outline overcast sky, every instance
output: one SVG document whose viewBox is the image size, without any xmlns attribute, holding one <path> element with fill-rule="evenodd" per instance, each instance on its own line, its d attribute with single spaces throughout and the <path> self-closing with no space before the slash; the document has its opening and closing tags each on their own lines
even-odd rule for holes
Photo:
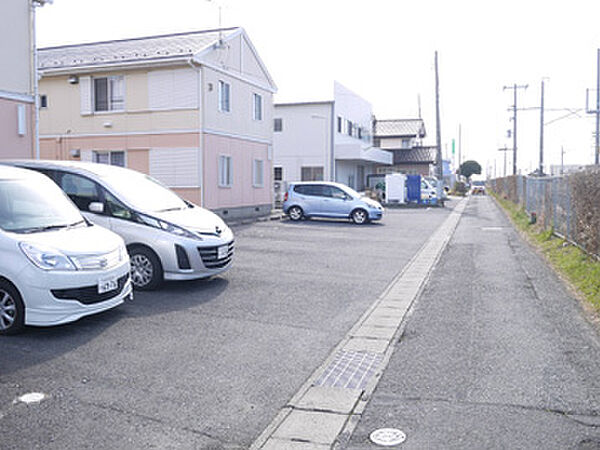
<svg viewBox="0 0 600 450">
<path fill-rule="evenodd" d="M 581 108 L 579 115 L 548 123 L 565 115 L 568 111 L 546 111 L 545 162 L 558 165 L 562 145 L 565 150 L 565 164 L 593 163 L 594 116 L 585 114 L 585 90 L 596 86 L 596 50 L 600 45 L 600 3 L 595 0 L 554 1 L 522 0 L 485 1 L 481 0 L 301 0 L 222 0 L 222 26 L 241 26 L 245 28 L 278 86 L 276 102 L 332 99 L 333 80 L 337 80 L 370 102 L 378 119 L 418 117 L 418 95 L 430 143 L 435 143 L 434 52 L 439 51 L 442 118 L 441 130 L 443 146 L 450 150 L 452 138 L 458 139 L 458 125 L 462 124 L 462 154 L 492 169 L 496 158 L 498 175 L 503 171 L 503 154 L 496 149 L 513 144 L 505 132 L 511 127 L 512 92 L 502 90 L 502 86 L 516 83 L 529 85 L 528 90 L 519 92 L 519 107 L 537 107 L 540 103 L 540 81 L 546 76 L 546 108 Z M 39 47 L 206 29 L 218 27 L 218 0 L 54 0 L 54 4 L 41 8 L 38 13 L 38 43 Z M 540 127 L 539 110 L 519 112 L 519 168 L 526 172 L 538 166 Z"/>
</svg>

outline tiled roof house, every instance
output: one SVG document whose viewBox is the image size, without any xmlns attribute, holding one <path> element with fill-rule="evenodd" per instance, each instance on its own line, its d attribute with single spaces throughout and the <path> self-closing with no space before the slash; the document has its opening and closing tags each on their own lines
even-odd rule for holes
<svg viewBox="0 0 600 450">
<path fill-rule="evenodd" d="M 380 173 L 400 172 L 407 173 L 417 173 L 427 177 L 430 173 L 430 166 L 435 163 L 436 153 L 436 148 L 433 146 L 423 146 L 422 141 L 426 135 L 425 126 L 423 120 L 419 119 L 408 119 L 374 120 L 373 124 L 374 144 L 383 149 L 393 152 L 393 165 L 378 168 Z"/>
</svg>

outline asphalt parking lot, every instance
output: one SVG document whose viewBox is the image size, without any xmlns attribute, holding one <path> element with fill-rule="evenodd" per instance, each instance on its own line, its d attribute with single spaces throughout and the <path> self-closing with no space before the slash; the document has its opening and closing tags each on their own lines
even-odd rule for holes
<svg viewBox="0 0 600 450">
<path fill-rule="evenodd" d="M 384 221 L 360 227 L 344 221 L 263 222 L 236 228 L 236 255 L 233 269 L 214 280 L 167 284 L 156 292 L 137 292 L 134 301 L 108 312 L 55 328 L 28 328 L 22 335 L 0 339 L 0 448 L 5 449 L 101 449 L 174 448 L 239 449 L 248 447 L 375 299 L 449 214 L 450 208 L 387 210 Z M 41 392 L 49 396 L 39 404 L 27 405 L 13 401 L 27 392 Z"/>
</svg>

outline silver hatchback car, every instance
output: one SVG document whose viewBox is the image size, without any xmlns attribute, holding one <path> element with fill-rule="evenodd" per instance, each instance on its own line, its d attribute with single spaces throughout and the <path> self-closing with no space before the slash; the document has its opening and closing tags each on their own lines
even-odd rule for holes
<svg viewBox="0 0 600 450">
<path fill-rule="evenodd" d="M 383 216 L 383 208 L 381 204 L 360 194 L 346 185 L 340 183 L 316 181 L 318 182 L 294 182 L 289 184 L 288 190 L 284 197 L 283 210 L 292 220 L 297 221 L 303 218 L 318 217 L 343 218 L 350 218 L 355 224 L 363 224 L 373 220 L 380 220 Z"/>
<path fill-rule="evenodd" d="M 187 280 L 211 277 L 226 271 L 231 266 L 234 252 L 234 237 L 230 228 L 214 213 L 184 200 L 154 179 L 137 171 L 103 164 L 65 161 L 13 161 L 8 164 L 38 171 L 47 175 L 58 184 L 90 221 L 113 231 L 124 239 L 131 261 L 131 277 L 134 287 L 140 289 L 152 289 L 158 287 L 163 280 Z"/>
</svg>

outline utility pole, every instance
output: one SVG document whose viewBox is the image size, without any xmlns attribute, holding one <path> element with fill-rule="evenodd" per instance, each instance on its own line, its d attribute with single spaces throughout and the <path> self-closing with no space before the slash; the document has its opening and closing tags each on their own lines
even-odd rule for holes
<svg viewBox="0 0 600 450">
<path fill-rule="evenodd" d="M 597 69 L 596 92 L 596 105 L 594 110 L 589 108 L 589 89 L 586 89 L 586 112 L 589 114 L 595 114 L 595 142 L 594 155 L 595 153 L 594 161 L 595 165 L 600 165 L 600 49 L 597 49 Z"/>
<path fill-rule="evenodd" d="M 459 124 L 458 137 L 458 172 L 459 178 L 461 174 L 461 164 L 462 136 L 462 126 L 463 125 Z M 459 179 L 460 182 L 460 178 Z"/>
<path fill-rule="evenodd" d="M 564 156 L 565 152 L 564 150 L 564 146 L 561 146 L 561 162 L 560 175 L 563 175 L 564 173 Z"/>
<path fill-rule="evenodd" d="M 503 176 L 506 177 L 507 175 L 507 152 L 512 150 L 512 149 L 505 147 L 498 149 L 498 151 L 502 151 L 504 154 L 504 167 Z"/>
<path fill-rule="evenodd" d="M 517 85 L 516 83 L 511 86 L 504 86 L 502 90 L 513 90 L 513 175 L 517 175 L 517 108 L 517 93 L 518 89 L 527 89 L 529 85 Z"/>
<path fill-rule="evenodd" d="M 435 83 L 436 121 L 436 161 L 437 165 L 436 170 L 436 174 L 438 179 L 437 188 L 437 198 L 441 203 L 442 195 L 443 171 L 443 165 L 441 145 L 440 113 L 439 100 L 439 85 L 438 62 L 438 53 L 436 49 L 435 54 Z"/>
<path fill-rule="evenodd" d="M 595 114 L 596 118 L 595 129 L 595 166 L 600 164 L 599 157 L 600 159 L 600 49 L 597 49 L 597 72 L 596 95 L 596 107 Z"/>
<path fill-rule="evenodd" d="M 543 177 L 544 173 L 543 169 L 544 157 L 544 125 L 544 81 L 542 78 L 541 85 L 541 94 L 540 117 L 540 143 L 539 166 L 539 171 L 538 175 Z"/>
</svg>

